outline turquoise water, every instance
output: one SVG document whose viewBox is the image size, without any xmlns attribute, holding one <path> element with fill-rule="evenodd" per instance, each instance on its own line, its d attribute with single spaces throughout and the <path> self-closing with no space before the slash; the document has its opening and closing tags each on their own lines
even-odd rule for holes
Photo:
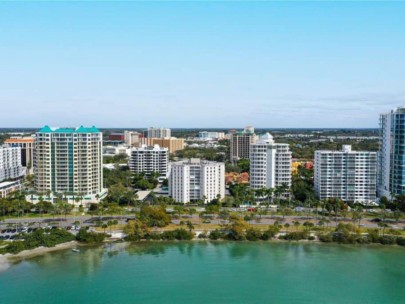
<svg viewBox="0 0 405 304">
<path fill-rule="evenodd" d="M 316 244 L 286 243 L 229 243 L 191 242 L 189 243 L 155 243 L 126 245 L 116 244 L 105 247 L 82 249 L 80 253 L 75 253 L 69 250 L 48 254 L 18 263 L 0 273 L 0 303 L 188 303 L 380 303 L 405 303 L 405 248 L 376 246 L 347 246 Z"/>
</svg>

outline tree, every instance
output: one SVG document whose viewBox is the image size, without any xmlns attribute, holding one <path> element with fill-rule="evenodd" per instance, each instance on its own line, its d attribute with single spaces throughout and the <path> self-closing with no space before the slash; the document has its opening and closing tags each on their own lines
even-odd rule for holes
<svg viewBox="0 0 405 304">
<path fill-rule="evenodd" d="M 188 213 L 191 218 L 195 213 L 196 215 L 197 211 L 195 208 L 188 208 Z"/>
<path fill-rule="evenodd" d="M 265 194 L 267 201 L 267 209 L 270 204 L 273 196 L 274 190 L 273 188 L 268 188 L 265 190 Z"/>
<path fill-rule="evenodd" d="M 189 230 L 190 233 L 194 228 L 194 226 L 192 222 L 191 221 L 187 221 L 186 223 L 187 227 Z"/>
<path fill-rule="evenodd" d="M 240 169 L 240 172 L 245 172 L 249 173 L 250 171 L 250 160 L 248 159 L 241 159 L 237 161 L 237 165 Z"/>
<path fill-rule="evenodd" d="M 248 224 L 237 216 L 231 216 L 230 219 L 230 224 L 227 225 L 227 229 L 229 232 L 227 236 L 228 239 L 235 240 L 244 240 L 245 238 L 245 232 L 247 228 L 249 228 Z"/>
<path fill-rule="evenodd" d="M 110 235 L 112 232 L 112 226 L 119 224 L 118 223 L 118 221 L 116 220 L 109 220 L 107 223 L 107 225 L 110 229 Z"/>
<path fill-rule="evenodd" d="M 378 225 L 378 227 L 382 229 L 382 236 L 386 235 L 385 234 L 385 229 L 389 227 L 389 225 L 383 222 L 379 222 Z"/>
<path fill-rule="evenodd" d="M 303 223 L 303 227 L 304 226 L 306 231 L 309 231 L 313 226 L 314 228 L 314 224 L 311 222 L 306 221 L 306 222 Z"/>
<path fill-rule="evenodd" d="M 163 227 L 168 225 L 171 221 L 171 217 L 167 214 L 164 206 L 148 206 L 146 205 L 141 207 L 140 216 L 140 220 L 147 224 L 150 227 Z"/>
<path fill-rule="evenodd" d="M 402 212 L 398 210 L 396 210 L 393 212 L 393 216 L 396 222 L 398 222 L 402 215 Z"/>
<path fill-rule="evenodd" d="M 130 240 L 139 240 L 143 239 L 148 235 L 150 234 L 150 230 L 147 224 L 137 219 L 133 220 L 130 220 L 126 225 L 123 230 L 124 233 L 127 234 L 127 239 Z"/>
<path fill-rule="evenodd" d="M 352 213 L 352 217 L 353 221 L 358 221 L 358 225 L 360 228 L 360 224 L 362 217 L 363 219 L 363 208 L 361 207 L 357 207 Z"/>
<path fill-rule="evenodd" d="M 107 227 L 108 229 L 108 224 L 104 223 L 103 223 L 101 227 L 104 229 L 104 235 L 106 232 Z"/>
</svg>

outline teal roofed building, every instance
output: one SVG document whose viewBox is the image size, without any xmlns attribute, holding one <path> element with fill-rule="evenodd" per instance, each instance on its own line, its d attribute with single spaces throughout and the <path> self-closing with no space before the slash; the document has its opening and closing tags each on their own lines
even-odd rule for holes
<svg viewBox="0 0 405 304">
<path fill-rule="evenodd" d="M 77 128 L 56 128 L 45 125 L 36 134 L 34 163 L 35 189 L 38 193 L 51 193 L 56 197 L 61 195 L 70 197 L 72 203 L 83 204 L 97 202 L 107 194 L 103 188 L 102 153 L 102 132 L 94 126 L 90 127 L 81 126 Z M 84 198 L 79 200 L 78 201 L 77 197 Z"/>
<path fill-rule="evenodd" d="M 39 132 L 44 133 L 76 133 L 74 132 L 81 133 L 99 133 L 100 131 L 99 129 L 94 126 L 90 127 L 87 127 L 81 126 L 77 128 L 52 128 L 47 125 L 45 126 L 39 130 Z"/>
</svg>

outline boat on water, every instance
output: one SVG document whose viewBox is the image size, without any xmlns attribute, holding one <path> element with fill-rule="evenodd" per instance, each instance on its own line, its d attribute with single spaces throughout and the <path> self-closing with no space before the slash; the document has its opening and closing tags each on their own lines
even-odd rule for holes
<svg viewBox="0 0 405 304">
<path fill-rule="evenodd" d="M 75 248 L 71 250 L 74 252 L 79 253 L 80 251 L 81 250 Z"/>
</svg>

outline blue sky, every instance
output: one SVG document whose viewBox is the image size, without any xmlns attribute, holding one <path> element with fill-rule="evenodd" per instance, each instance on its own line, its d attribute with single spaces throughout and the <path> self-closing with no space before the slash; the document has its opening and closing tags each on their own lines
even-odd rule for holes
<svg viewBox="0 0 405 304">
<path fill-rule="evenodd" d="M 101 127 L 241 127 L 248 125 L 273 128 L 294 127 L 378 127 L 378 114 L 405 103 L 405 2 L 128 2 L 15 3 L 2 2 L 0 8 L 0 127 L 38 127 L 46 124 L 57 126 L 95 125 Z"/>
</svg>

